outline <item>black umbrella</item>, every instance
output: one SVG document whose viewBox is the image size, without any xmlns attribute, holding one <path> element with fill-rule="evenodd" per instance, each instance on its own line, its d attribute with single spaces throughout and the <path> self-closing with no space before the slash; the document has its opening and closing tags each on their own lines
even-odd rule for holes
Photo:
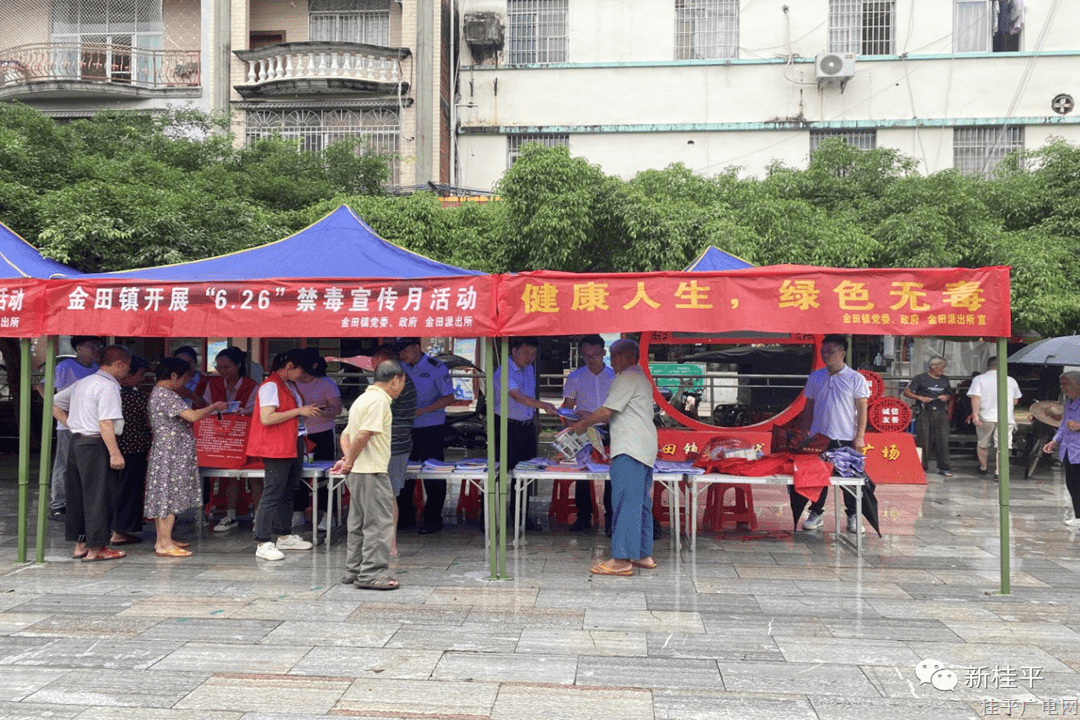
<svg viewBox="0 0 1080 720">
<path fill-rule="evenodd" d="M 1044 365 L 1080 365 L 1080 335 L 1072 335 L 1041 340 L 1026 346 L 1009 357 L 1007 362 L 1012 363 Z"/>
</svg>

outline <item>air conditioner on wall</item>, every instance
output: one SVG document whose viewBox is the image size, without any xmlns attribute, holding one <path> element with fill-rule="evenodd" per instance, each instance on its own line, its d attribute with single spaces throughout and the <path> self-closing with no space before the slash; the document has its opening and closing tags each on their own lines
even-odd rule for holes
<svg viewBox="0 0 1080 720">
<path fill-rule="evenodd" d="M 851 53 L 819 53 L 815 59 L 816 78 L 819 82 L 829 80 L 845 81 L 855 76 L 855 55 Z"/>
</svg>

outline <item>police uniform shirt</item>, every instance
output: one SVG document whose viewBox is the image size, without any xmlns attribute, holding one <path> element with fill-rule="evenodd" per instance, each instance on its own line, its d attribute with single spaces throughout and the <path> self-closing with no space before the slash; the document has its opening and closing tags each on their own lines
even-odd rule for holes
<svg viewBox="0 0 1080 720">
<path fill-rule="evenodd" d="M 583 417 L 602 406 L 616 375 L 611 367 L 604 365 L 600 373 L 594 373 L 586 366 L 579 367 L 568 375 L 564 385 L 563 398 L 576 400 L 574 409 Z"/>
<path fill-rule="evenodd" d="M 453 394 L 453 384 L 448 370 L 444 364 L 423 352 L 415 366 L 403 363 L 406 372 L 415 385 L 417 394 L 416 405 L 418 410 L 434 403 L 441 398 Z M 419 428 L 437 426 L 446 422 L 446 412 L 444 408 L 437 411 L 416 416 L 412 427 Z"/>
<path fill-rule="evenodd" d="M 502 373 L 504 367 L 509 367 L 508 380 L 508 391 L 516 390 L 528 397 L 535 399 L 535 389 L 536 385 L 534 368 L 532 364 L 520 369 L 512 359 L 497 368 L 493 376 L 494 400 L 494 410 L 496 415 L 501 415 L 501 395 Z M 509 410 L 508 415 L 510 419 L 523 422 L 532 420 L 535 412 L 534 408 L 518 402 L 508 395 Z"/>
</svg>

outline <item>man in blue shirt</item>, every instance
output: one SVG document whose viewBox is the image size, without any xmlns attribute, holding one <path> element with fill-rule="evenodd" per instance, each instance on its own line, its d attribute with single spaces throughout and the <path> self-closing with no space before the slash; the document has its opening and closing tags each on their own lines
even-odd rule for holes
<svg viewBox="0 0 1080 720">
<path fill-rule="evenodd" d="M 581 418 L 601 407 L 615 377 L 613 369 L 605 364 L 604 360 L 606 352 L 604 339 L 598 335 L 585 335 L 579 342 L 579 356 L 585 363 L 567 376 L 564 386 L 562 408 L 576 411 Z M 581 531 L 592 526 L 593 498 L 592 480 L 578 480 L 575 489 L 576 520 L 568 529 L 572 531 Z M 612 508 L 610 481 L 606 481 L 604 494 L 605 526 L 610 532 Z"/>
<path fill-rule="evenodd" d="M 409 377 L 416 388 L 416 406 L 412 432 L 413 446 L 410 457 L 412 461 L 445 460 L 444 444 L 446 409 L 454 399 L 453 384 L 446 366 L 421 351 L 419 337 L 398 338 L 394 345 Z M 426 497 L 423 519 L 418 534 L 435 533 L 442 529 L 442 513 L 447 491 L 446 480 L 423 480 Z M 416 513 L 411 501 L 416 480 L 407 480 L 399 498 L 399 514 L 402 527 L 408 526 Z"/>
<path fill-rule="evenodd" d="M 536 377 L 533 365 L 537 357 L 538 341 L 532 337 L 514 338 L 510 344 L 510 358 L 498 367 L 493 376 L 494 407 L 496 428 L 501 427 L 501 390 L 504 374 L 507 379 L 508 391 L 507 471 L 512 471 L 518 463 L 536 457 L 539 428 L 536 419 L 536 409 L 542 409 L 554 415 L 559 415 L 554 404 L 536 399 Z M 527 528 L 534 531 L 541 529 L 538 521 L 529 521 L 527 503 L 522 513 Z M 511 480 L 510 495 L 511 500 L 510 517 L 514 514 L 515 482 Z M 496 459 L 500 452 L 500 437 L 496 431 L 495 444 Z"/>
</svg>

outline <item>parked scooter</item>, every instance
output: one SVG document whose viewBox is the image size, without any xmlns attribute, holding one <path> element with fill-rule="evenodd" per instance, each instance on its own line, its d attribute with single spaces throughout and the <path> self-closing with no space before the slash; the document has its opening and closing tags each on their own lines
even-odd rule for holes
<svg viewBox="0 0 1080 720">
<path fill-rule="evenodd" d="M 484 394 L 480 393 L 477 401 L 475 410 L 464 413 L 448 413 L 447 418 L 443 444 L 445 448 L 463 448 L 469 450 L 487 449 L 486 412 L 486 400 Z"/>
</svg>

